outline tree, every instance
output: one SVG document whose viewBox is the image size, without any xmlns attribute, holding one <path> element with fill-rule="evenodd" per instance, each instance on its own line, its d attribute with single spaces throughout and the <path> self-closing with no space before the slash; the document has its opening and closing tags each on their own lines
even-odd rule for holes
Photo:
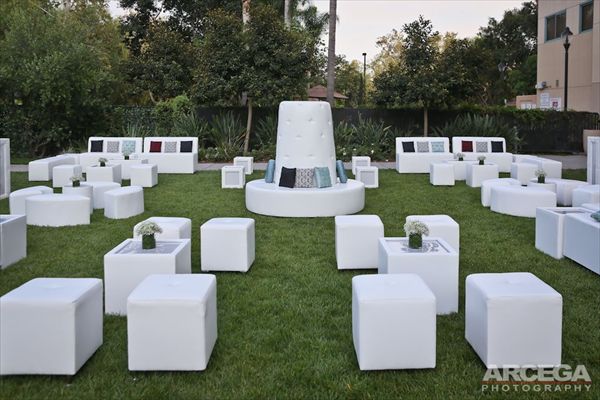
<svg viewBox="0 0 600 400">
<path fill-rule="evenodd" d="M 329 0 L 329 26 L 327 70 L 327 100 L 333 108 L 335 104 L 334 96 L 335 88 L 335 37 L 336 33 L 337 5 L 337 0 Z"/>
</svg>

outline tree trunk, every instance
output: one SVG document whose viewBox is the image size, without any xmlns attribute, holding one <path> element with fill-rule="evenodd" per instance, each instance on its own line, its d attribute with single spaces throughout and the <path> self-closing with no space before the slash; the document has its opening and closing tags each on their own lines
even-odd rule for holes
<svg viewBox="0 0 600 400">
<path fill-rule="evenodd" d="M 242 20 L 244 25 L 246 25 L 250 20 L 250 10 L 251 0 L 242 0 Z"/>
<path fill-rule="evenodd" d="M 329 0 L 329 30 L 328 51 L 327 74 L 327 100 L 333 108 L 335 104 L 334 94 L 335 88 L 335 45 L 336 23 L 337 13 L 336 15 L 337 4 L 337 0 Z"/>
<path fill-rule="evenodd" d="M 284 21 L 287 28 L 288 26 L 288 29 L 291 25 L 291 17 L 290 6 L 291 1 L 289 0 L 285 0 L 284 3 Z"/>
<path fill-rule="evenodd" d="M 247 122 L 244 143 L 244 154 L 247 154 L 249 151 L 249 146 L 251 131 L 252 124 L 253 110 L 252 98 L 248 98 L 247 105 L 248 111 L 247 118 Z"/>
<path fill-rule="evenodd" d="M 423 115 L 424 127 L 423 133 L 426 138 L 428 135 L 428 124 L 429 126 L 428 119 L 428 109 L 425 105 L 424 108 Z"/>
</svg>

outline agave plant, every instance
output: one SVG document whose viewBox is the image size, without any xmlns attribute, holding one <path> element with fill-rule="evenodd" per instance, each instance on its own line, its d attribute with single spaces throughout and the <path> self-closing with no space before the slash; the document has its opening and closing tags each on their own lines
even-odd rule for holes
<svg viewBox="0 0 600 400">
<path fill-rule="evenodd" d="M 209 134 L 209 127 L 206 121 L 199 119 L 194 111 L 179 113 L 174 121 L 172 132 L 171 132 L 173 136 L 191 137 L 198 137 L 200 143 L 204 142 Z"/>
<path fill-rule="evenodd" d="M 226 112 L 213 118 L 210 125 L 210 136 L 211 140 L 217 148 L 223 155 L 226 159 L 230 160 L 234 157 L 242 152 L 242 148 L 244 141 L 245 128 L 238 117 L 231 112 Z"/>
</svg>

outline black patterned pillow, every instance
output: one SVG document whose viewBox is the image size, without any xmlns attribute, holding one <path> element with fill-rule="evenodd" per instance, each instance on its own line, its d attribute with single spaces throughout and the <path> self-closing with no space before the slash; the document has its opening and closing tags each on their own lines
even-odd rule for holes
<svg viewBox="0 0 600 400">
<path fill-rule="evenodd" d="M 418 141 L 417 144 L 417 152 L 421 153 L 424 152 L 429 152 L 429 143 L 425 141 Z"/>
<path fill-rule="evenodd" d="M 177 151 L 177 142 L 173 141 L 168 141 L 170 142 L 165 142 L 164 152 L 167 153 L 176 153 Z"/>
<path fill-rule="evenodd" d="M 90 146 L 90 152 L 103 152 L 103 140 L 92 140 Z"/>
<path fill-rule="evenodd" d="M 476 143 L 476 152 L 483 153 L 489 152 L 488 151 L 488 142 L 478 141 Z"/>
<path fill-rule="evenodd" d="M 107 141 L 106 146 L 106 152 L 111 153 L 118 153 L 119 151 L 119 142 L 117 141 Z"/>
<path fill-rule="evenodd" d="M 300 168 L 296 169 L 295 188 L 311 188 L 316 186 L 314 176 L 314 169 L 307 169 Z"/>
</svg>

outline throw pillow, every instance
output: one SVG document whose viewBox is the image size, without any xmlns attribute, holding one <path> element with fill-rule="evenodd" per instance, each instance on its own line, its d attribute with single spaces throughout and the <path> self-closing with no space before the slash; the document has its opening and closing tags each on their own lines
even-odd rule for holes
<svg viewBox="0 0 600 400">
<path fill-rule="evenodd" d="M 429 143 L 425 141 L 421 141 L 417 142 L 417 152 L 421 153 L 425 152 L 429 152 Z"/>
<path fill-rule="evenodd" d="M 107 141 L 106 152 L 111 153 L 118 153 L 119 151 L 119 142 L 117 141 Z"/>
<path fill-rule="evenodd" d="M 150 152 L 159 153 L 162 151 L 162 142 L 158 141 L 151 141 L 150 144 Z"/>
<path fill-rule="evenodd" d="M 471 141 L 465 141 L 463 140 L 461 144 L 462 153 L 463 152 L 473 152 L 473 142 Z"/>
<path fill-rule="evenodd" d="M 165 142 L 165 146 L 164 151 L 166 153 L 176 153 L 177 151 L 177 142 L 173 141 L 167 141 L 169 142 Z"/>
<path fill-rule="evenodd" d="M 293 188 L 295 184 L 296 178 L 296 169 L 294 168 L 290 168 L 282 167 L 280 176 L 279 185 L 279 186 L 284 187 Z"/>
<path fill-rule="evenodd" d="M 267 166 L 265 173 L 265 182 L 268 183 L 273 183 L 274 179 L 275 167 L 275 160 L 270 160 L 268 161 Z"/>
<path fill-rule="evenodd" d="M 340 181 L 340 183 L 346 183 L 348 179 L 346 173 L 342 160 L 337 160 L 336 163 L 336 169 L 337 175 Z"/>
<path fill-rule="evenodd" d="M 491 144 L 491 150 L 493 153 L 498 152 L 504 152 L 504 148 L 503 144 L 505 144 L 501 141 L 492 141 Z"/>
<path fill-rule="evenodd" d="M 315 172 L 316 186 L 319 188 L 323 188 L 330 187 L 332 186 L 329 168 L 327 167 L 317 167 L 315 168 Z"/>
<path fill-rule="evenodd" d="M 600 211 L 598 211 L 596 212 L 592 214 L 591 213 L 591 217 L 597 221 L 598 222 L 600 222 Z"/>
<path fill-rule="evenodd" d="M 488 142 L 477 141 L 476 144 L 476 152 L 483 153 L 489 152 L 488 151 Z"/>
<path fill-rule="evenodd" d="M 103 152 L 103 140 L 92 140 L 90 146 L 90 152 Z"/>
<path fill-rule="evenodd" d="M 438 141 L 440 142 L 431 142 L 431 144 L 432 152 L 436 152 L 436 153 L 440 152 L 444 152 L 444 142 L 442 141 Z"/>
<path fill-rule="evenodd" d="M 180 144 L 180 152 L 187 152 L 191 153 L 193 148 L 193 142 L 191 141 L 181 141 Z"/>
<path fill-rule="evenodd" d="M 129 155 L 135 152 L 135 141 L 129 140 L 124 140 L 122 143 L 122 153 L 125 154 Z"/>
<path fill-rule="evenodd" d="M 411 152 L 415 152 L 414 144 L 415 143 L 411 141 L 409 142 L 402 142 L 403 152 L 407 153 Z"/>
<path fill-rule="evenodd" d="M 296 171 L 296 176 L 295 183 L 294 187 L 299 188 L 310 188 L 315 187 L 314 176 L 314 169 L 310 168 L 309 169 L 301 168 L 297 168 Z"/>
</svg>

